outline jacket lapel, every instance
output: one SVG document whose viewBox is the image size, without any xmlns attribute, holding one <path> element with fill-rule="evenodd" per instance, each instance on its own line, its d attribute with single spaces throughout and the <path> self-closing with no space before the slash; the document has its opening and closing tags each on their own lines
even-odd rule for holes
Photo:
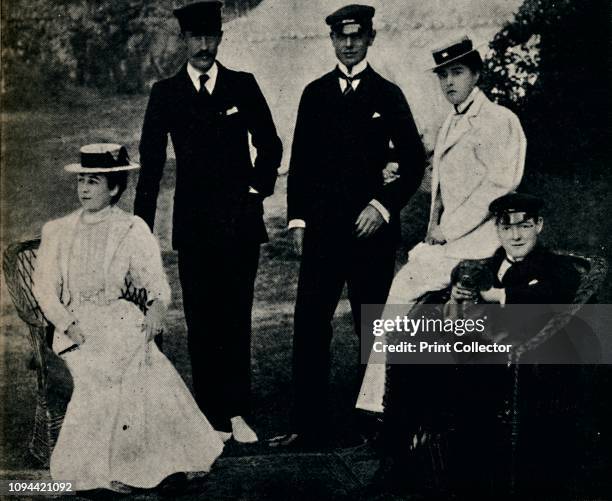
<svg viewBox="0 0 612 501">
<path fill-rule="evenodd" d="M 454 127 L 449 130 L 451 124 L 455 115 L 454 113 L 450 114 L 445 123 L 445 129 L 440 137 L 443 142 L 440 149 L 440 157 L 447 153 L 449 149 L 453 147 L 464 135 L 472 129 L 473 125 L 473 119 L 478 116 L 484 102 L 487 99 L 484 93 L 480 90 L 476 95 L 472 104 L 463 116 L 460 117 Z"/>
<path fill-rule="evenodd" d="M 218 62 L 217 61 L 218 71 L 217 80 L 212 95 L 214 105 L 218 114 L 222 116 L 226 116 L 227 112 L 234 107 L 238 108 L 239 111 L 242 111 L 240 104 L 242 102 L 240 92 L 234 85 L 235 80 L 230 71 Z"/>
<path fill-rule="evenodd" d="M 212 96 L 216 99 L 221 100 L 227 95 L 228 89 L 228 71 L 221 63 L 217 62 L 217 66 L 218 70 L 216 82 L 213 91 Z"/>
<path fill-rule="evenodd" d="M 434 154 L 432 162 L 432 180 L 431 178 L 432 188 L 431 192 L 432 196 L 432 207 L 433 209 L 433 204 L 437 195 L 439 184 L 439 163 L 444 146 L 445 141 L 450 125 L 452 119 L 452 115 L 449 115 L 443 124 L 438 134 L 436 144 L 434 148 Z"/>
<path fill-rule="evenodd" d="M 119 208 L 113 206 L 112 213 L 110 216 L 111 220 L 109 228 L 109 233 L 104 258 L 104 274 L 107 284 L 109 283 L 108 276 L 111 264 L 114 256 L 120 244 L 124 239 L 127 233 L 132 226 L 132 218 Z"/>
<path fill-rule="evenodd" d="M 506 286 L 516 286 L 527 285 L 532 280 L 539 276 L 541 271 L 545 266 L 543 256 L 547 255 L 544 249 L 538 245 L 521 261 L 510 267 L 504 276 L 502 282 Z"/>
<path fill-rule="evenodd" d="M 178 73 L 174 76 L 176 88 L 176 94 L 178 98 L 176 105 L 185 116 L 191 117 L 189 121 L 195 123 L 199 123 L 202 119 L 200 96 L 198 96 L 198 93 L 191 80 L 187 71 L 187 65 L 185 64 Z"/>
<path fill-rule="evenodd" d="M 62 279 L 64 285 L 63 289 L 67 294 L 68 290 L 68 273 L 70 256 L 76 232 L 77 225 L 83 211 L 83 209 L 80 209 L 73 213 L 66 219 L 64 231 L 64 238 L 61 239 L 60 244 L 60 264 L 60 268 Z"/>
<path fill-rule="evenodd" d="M 501 287 L 502 283 L 498 277 L 498 273 L 505 258 L 506 254 L 505 250 L 501 247 L 496 250 L 496 251 L 492 257 L 487 260 L 488 265 L 491 272 L 494 278 L 494 287 Z"/>
</svg>

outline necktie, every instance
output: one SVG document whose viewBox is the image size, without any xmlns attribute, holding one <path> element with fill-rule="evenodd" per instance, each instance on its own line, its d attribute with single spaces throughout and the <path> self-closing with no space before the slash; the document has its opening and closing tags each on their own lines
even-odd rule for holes
<svg viewBox="0 0 612 501">
<path fill-rule="evenodd" d="M 210 78 L 208 74 L 202 74 L 199 78 L 200 86 L 199 95 L 202 96 L 206 97 L 211 95 L 205 85 L 206 83 L 209 79 Z"/>
<path fill-rule="evenodd" d="M 465 108 L 463 111 L 459 111 L 459 105 L 455 106 L 455 111 L 457 115 L 464 115 L 469 109 L 472 106 L 473 102 L 472 100 Z"/>
<path fill-rule="evenodd" d="M 343 96 L 347 96 L 353 93 L 355 90 L 351 84 L 355 81 L 359 81 L 359 78 L 354 78 L 348 77 L 343 75 L 341 78 L 345 81 L 347 85 L 345 88 L 343 92 Z"/>
<path fill-rule="evenodd" d="M 350 95 L 356 91 L 353 87 L 353 82 L 359 82 L 361 79 L 365 71 L 363 71 L 355 75 L 351 76 L 345 75 L 338 67 L 337 72 L 338 78 L 344 80 L 347 84 L 345 88 L 342 92 L 344 97 Z"/>
</svg>

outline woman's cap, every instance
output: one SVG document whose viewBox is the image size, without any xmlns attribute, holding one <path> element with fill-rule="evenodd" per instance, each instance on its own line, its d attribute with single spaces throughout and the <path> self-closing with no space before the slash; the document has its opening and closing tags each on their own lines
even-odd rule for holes
<svg viewBox="0 0 612 501">
<path fill-rule="evenodd" d="M 480 55 L 474 46 L 472 41 L 469 37 L 465 36 L 460 39 L 447 44 L 441 48 L 433 50 L 432 55 L 436 66 L 430 69 L 435 72 L 441 68 L 452 63 L 459 63 L 464 60 L 471 58 L 476 58 L 480 59 Z"/>
<path fill-rule="evenodd" d="M 76 173 L 87 173 L 94 174 L 133 170 L 141 168 L 139 164 L 130 161 L 128 155 L 126 147 L 122 145 L 111 143 L 97 143 L 83 146 L 80 150 L 81 159 L 80 163 L 73 163 L 65 166 L 64 169 L 69 172 Z"/>
</svg>

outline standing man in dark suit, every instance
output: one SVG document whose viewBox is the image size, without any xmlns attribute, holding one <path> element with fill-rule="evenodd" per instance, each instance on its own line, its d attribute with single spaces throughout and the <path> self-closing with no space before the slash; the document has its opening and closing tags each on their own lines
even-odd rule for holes
<svg viewBox="0 0 612 501">
<path fill-rule="evenodd" d="M 326 18 L 338 63 L 336 68 L 308 85 L 304 90 L 299 107 L 290 164 L 287 199 L 289 226 L 296 253 L 302 257 L 300 271 L 294 325 L 293 364 L 295 403 L 291 433 L 272 440 L 271 445 L 309 444 L 325 435 L 327 429 L 325 404 L 329 385 L 331 322 L 343 288 L 347 283 L 356 334 L 361 332 L 360 308 L 362 304 L 384 304 L 393 277 L 396 247 L 400 234 L 399 213 L 420 184 L 425 164 L 424 150 L 407 102 L 399 87 L 383 78 L 368 65 L 366 55 L 376 36 L 372 21 L 376 9 L 369 6 L 351 5 L 340 9 Z M 396 179 L 385 184 L 383 172 L 390 159 L 398 163 Z M 390 157 L 390 143 L 395 149 Z"/>
<path fill-rule="evenodd" d="M 173 221 L 173 247 L 177 250 L 196 401 L 225 440 L 231 437 L 240 442 L 253 442 L 258 438 L 242 417 L 247 414 L 250 391 L 250 360 L 251 314 L 255 278 L 258 265 L 260 244 L 268 239 L 263 220 L 263 198 L 272 194 L 282 153 L 282 146 L 266 101 L 252 74 L 229 70 L 216 61 L 217 50 L 222 38 L 221 1 L 204 1 L 175 10 L 188 53 L 188 61 L 175 76 L 158 82 L 153 86 L 145 116 L 140 147 L 141 172 L 136 192 L 135 213 L 153 227 L 160 182 L 166 159 L 167 138 L 170 133 L 176 157 L 176 180 Z M 250 161 L 249 134 L 257 153 L 255 161 Z"/>
</svg>

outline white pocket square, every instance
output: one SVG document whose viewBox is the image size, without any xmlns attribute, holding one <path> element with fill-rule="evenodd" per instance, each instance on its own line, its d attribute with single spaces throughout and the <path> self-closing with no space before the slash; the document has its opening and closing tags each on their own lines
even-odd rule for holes
<svg viewBox="0 0 612 501">
<path fill-rule="evenodd" d="M 536 279 L 535 279 L 531 281 L 530 281 L 528 285 L 529 285 L 529 286 L 538 284 L 540 282 Z"/>
<path fill-rule="evenodd" d="M 239 112 L 238 108 L 235 106 L 226 111 L 226 114 L 227 116 L 232 115 Z"/>
<path fill-rule="evenodd" d="M 376 112 L 375 111 L 372 117 L 373 118 L 379 118 L 381 117 L 380 113 Z"/>
</svg>

